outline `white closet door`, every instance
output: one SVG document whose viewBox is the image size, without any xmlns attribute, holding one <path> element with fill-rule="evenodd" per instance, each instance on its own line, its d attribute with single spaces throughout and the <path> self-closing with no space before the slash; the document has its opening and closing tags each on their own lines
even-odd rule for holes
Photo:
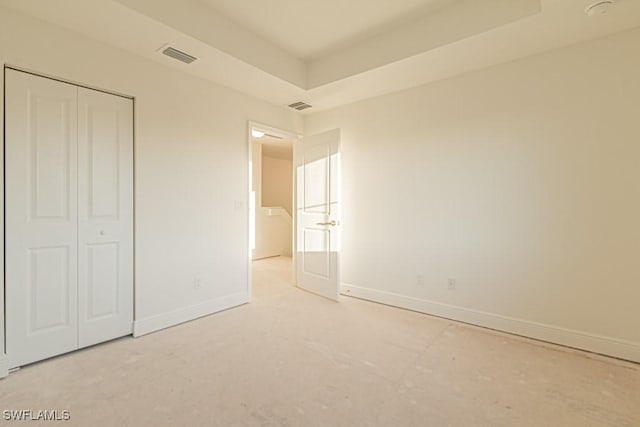
<svg viewBox="0 0 640 427">
<path fill-rule="evenodd" d="M 20 366 L 77 348 L 78 317 L 77 306 L 77 87 L 11 70 L 6 70 L 5 206 L 6 212 L 6 337 L 6 346 L 10 367 Z"/>
<path fill-rule="evenodd" d="M 132 333 L 133 311 L 133 100 L 92 90 L 79 88 L 78 99 L 78 154 L 79 276 L 78 280 L 79 314 L 79 346 L 84 347 Z"/>
</svg>

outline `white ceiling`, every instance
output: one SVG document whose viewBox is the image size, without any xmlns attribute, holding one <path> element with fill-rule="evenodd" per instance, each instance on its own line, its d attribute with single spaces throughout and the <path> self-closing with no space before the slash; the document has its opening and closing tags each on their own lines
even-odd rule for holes
<svg viewBox="0 0 640 427">
<path fill-rule="evenodd" d="M 591 17 L 585 16 L 584 7 L 593 0 L 247 0 L 0 0 L 0 4 L 40 18 L 173 68 L 235 89 L 280 105 L 302 100 L 314 105 L 305 114 L 404 89 L 640 26 L 640 0 L 617 0 L 616 7 L 605 16 Z M 200 58 L 188 66 L 159 54 L 158 49 L 167 43 Z"/>
<path fill-rule="evenodd" d="M 440 8 L 459 0 L 281 0 L 257 0 L 253 1 L 223 0 L 201 0 L 218 12 L 228 17 L 236 23 L 268 41 L 280 47 L 295 57 L 308 61 L 390 30 Z"/>
</svg>

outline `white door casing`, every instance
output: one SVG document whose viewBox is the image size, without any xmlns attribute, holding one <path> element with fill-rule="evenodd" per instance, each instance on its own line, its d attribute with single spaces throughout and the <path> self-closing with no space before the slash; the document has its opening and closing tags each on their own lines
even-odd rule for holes
<svg viewBox="0 0 640 427">
<path fill-rule="evenodd" d="M 337 301 L 339 294 L 339 248 L 340 244 L 339 233 L 340 226 L 339 183 L 339 160 L 340 130 L 336 129 L 320 134 L 303 138 L 296 143 L 294 153 L 295 161 L 296 197 L 296 279 L 298 287 Z"/>
<path fill-rule="evenodd" d="M 5 207 L 6 217 L 6 336 L 8 361 L 11 368 L 72 350 L 77 347 L 77 167 L 77 87 L 6 69 Z"/>
<path fill-rule="evenodd" d="M 10 368 L 19 366 L 131 333 L 133 317 L 133 112 L 131 99 L 83 88 L 11 69 L 6 69 L 6 115 L 5 162 L 6 189 L 5 198 L 6 220 L 6 351 Z"/>
<path fill-rule="evenodd" d="M 79 347 L 87 346 L 132 333 L 133 313 L 133 112 L 132 100 L 84 88 L 78 88 L 78 249 Z"/>
</svg>

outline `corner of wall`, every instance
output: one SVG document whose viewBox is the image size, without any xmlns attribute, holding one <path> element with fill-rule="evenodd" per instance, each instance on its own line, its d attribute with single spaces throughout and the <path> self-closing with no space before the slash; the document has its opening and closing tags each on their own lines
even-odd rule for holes
<svg viewBox="0 0 640 427">
<path fill-rule="evenodd" d="M 9 373 L 8 364 L 7 358 L 5 354 L 0 354 L 0 379 L 7 377 Z"/>
<path fill-rule="evenodd" d="M 202 317 L 245 304 L 250 302 L 250 296 L 247 292 L 243 292 L 206 301 L 198 304 L 178 309 L 171 312 L 165 313 L 134 321 L 133 330 L 133 337 L 139 337 L 148 334 Z"/>
</svg>

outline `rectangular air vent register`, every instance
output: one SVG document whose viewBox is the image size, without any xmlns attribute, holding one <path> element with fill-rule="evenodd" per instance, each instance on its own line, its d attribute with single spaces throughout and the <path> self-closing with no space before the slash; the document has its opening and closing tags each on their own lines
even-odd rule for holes
<svg viewBox="0 0 640 427">
<path fill-rule="evenodd" d="M 299 111 L 301 111 L 308 108 L 309 108 L 313 107 L 305 102 L 300 101 L 287 105 L 290 107 Z"/>
<path fill-rule="evenodd" d="M 182 51 L 177 49 L 170 46 L 164 46 L 159 50 L 165 55 L 177 60 L 186 64 L 190 64 L 196 60 L 197 58 Z"/>
</svg>

